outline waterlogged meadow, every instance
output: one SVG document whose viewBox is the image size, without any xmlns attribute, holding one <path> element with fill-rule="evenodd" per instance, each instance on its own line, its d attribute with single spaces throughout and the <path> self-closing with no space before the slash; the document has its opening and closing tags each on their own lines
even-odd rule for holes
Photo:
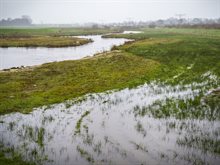
<svg viewBox="0 0 220 165">
<path fill-rule="evenodd" d="M 38 164 L 52 165 L 93 164 L 127 164 L 125 165 L 145 164 L 219 164 L 220 160 L 220 120 L 219 104 L 213 106 L 210 101 L 215 94 L 212 89 L 219 87 L 219 78 L 211 72 L 206 72 L 200 77 L 202 81 L 188 84 L 169 85 L 165 83 L 154 81 L 131 89 L 113 90 L 102 93 L 90 94 L 59 104 L 37 108 L 30 114 L 13 113 L 0 116 L 0 136 L 1 148 L 8 157 L 12 153 L 19 153 L 24 160 L 32 161 Z"/>
<path fill-rule="evenodd" d="M 23 161 L 41 165 L 104 164 L 120 165 L 147 164 L 206 164 L 217 165 L 220 161 L 220 50 L 219 30 L 167 29 L 141 29 L 141 31 L 127 31 L 122 34 L 116 33 L 102 37 L 108 37 L 125 38 L 134 40 L 119 46 L 113 46 L 111 51 L 100 53 L 85 59 L 50 63 L 35 67 L 12 70 L 0 71 L 0 78 L 0 164 L 16 164 Z M 99 39 L 103 41 L 108 39 Z"/>
</svg>

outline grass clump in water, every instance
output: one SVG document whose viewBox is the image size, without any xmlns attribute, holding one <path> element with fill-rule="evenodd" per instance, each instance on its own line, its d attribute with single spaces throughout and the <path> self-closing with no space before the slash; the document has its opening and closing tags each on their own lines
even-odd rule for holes
<svg viewBox="0 0 220 165">
<path fill-rule="evenodd" d="M 93 158 L 87 151 L 83 149 L 79 146 L 77 146 L 77 150 L 83 158 L 85 158 L 88 162 L 93 163 L 94 163 L 94 159 Z"/>
<path fill-rule="evenodd" d="M 19 154 L 15 152 L 13 148 L 4 148 L 2 144 L 0 144 L 0 164 L 3 165 L 35 165 L 35 163 L 29 162 L 26 160 L 25 162 L 22 158 L 20 154 L 19 156 Z"/>
<path fill-rule="evenodd" d="M 90 111 L 86 111 L 80 118 L 77 122 L 76 125 L 75 130 L 76 128 L 74 135 L 79 134 L 80 134 L 81 130 L 81 126 L 83 119 L 84 118 L 90 114 Z"/>
<path fill-rule="evenodd" d="M 44 145 L 43 140 L 44 142 L 44 139 L 45 129 L 41 127 L 38 131 L 38 133 L 37 144 L 41 147 L 45 146 Z"/>
</svg>

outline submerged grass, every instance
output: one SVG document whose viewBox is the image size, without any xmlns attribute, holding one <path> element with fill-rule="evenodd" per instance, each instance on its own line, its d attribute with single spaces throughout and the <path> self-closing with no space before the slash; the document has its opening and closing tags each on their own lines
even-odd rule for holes
<svg viewBox="0 0 220 165">
<path fill-rule="evenodd" d="M 43 147 L 44 145 L 43 140 L 44 142 L 44 137 L 45 129 L 44 128 L 40 128 L 38 132 L 38 135 L 37 142 L 40 147 Z"/>
<path fill-rule="evenodd" d="M 22 160 L 21 156 L 19 154 L 15 153 L 13 149 L 9 149 L 8 147 L 8 149 L 4 148 L 3 150 L 1 149 L 2 147 L 0 143 L 0 164 L 3 165 L 35 165 L 35 163 L 29 162 Z M 9 155 L 6 158 L 5 154 Z"/>
<path fill-rule="evenodd" d="M 80 118 L 77 122 L 76 124 L 75 133 L 73 134 L 77 135 L 75 134 L 80 134 L 81 130 L 81 126 L 83 119 L 84 118 L 90 114 L 90 111 L 86 111 Z"/>
<path fill-rule="evenodd" d="M 6 158 L 3 153 L 0 152 L 0 164 L 3 165 L 35 165 L 33 163 L 29 163 L 25 161 L 22 160 L 21 157 L 17 156 L 15 156 L 10 158 Z"/>
<path fill-rule="evenodd" d="M 85 150 L 83 149 L 79 146 L 77 146 L 77 151 L 80 153 L 81 157 L 85 158 L 86 160 L 92 164 L 94 163 L 94 159 L 93 158 L 90 154 L 91 153 L 89 153 Z"/>
</svg>

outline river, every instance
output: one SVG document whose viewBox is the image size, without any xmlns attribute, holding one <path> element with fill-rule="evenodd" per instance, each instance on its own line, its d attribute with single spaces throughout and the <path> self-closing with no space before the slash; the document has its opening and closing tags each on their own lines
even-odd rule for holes
<svg viewBox="0 0 220 165">
<path fill-rule="evenodd" d="M 105 51 L 109 51 L 114 45 L 118 46 L 123 44 L 127 41 L 129 41 L 128 39 L 102 38 L 101 35 L 91 35 L 89 36 L 79 36 L 77 37 L 92 39 L 93 41 L 94 42 L 90 43 L 80 46 L 75 47 L 53 48 L 45 48 L 41 47 L 35 48 L 20 48 L 16 47 L 8 48 L 0 48 L 0 70 L 4 69 L 8 69 L 13 67 L 30 66 L 38 65 L 51 62 L 69 60 L 76 60 L 81 59 L 88 56 L 92 56 L 97 53 L 99 53 Z"/>
</svg>

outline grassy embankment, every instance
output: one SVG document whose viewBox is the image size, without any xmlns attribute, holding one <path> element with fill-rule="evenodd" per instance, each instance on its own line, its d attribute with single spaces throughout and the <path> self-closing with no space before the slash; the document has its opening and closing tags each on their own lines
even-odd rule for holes
<svg viewBox="0 0 220 165">
<path fill-rule="evenodd" d="M 203 30 L 199 35 L 193 34 L 189 28 L 188 34 L 186 29 L 174 29 L 174 31 L 155 29 L 150 30 L 145 30 L 143 34 L 121 35 L 119 37 L 133 38 L 139 40 L 113 49 L 117 50 L 92 58 L 74 61 L 69 61 L 46 64 L 39 67 L 24 70 L 17 72 L 4 72 L 0 73 L 0 113 L 3 114 L 17 111 L 25 113 L 31 111 L 35 107 L 57 103 L 89 93 L 98 92 L 114 89 L 119 89 L 136 86 L 152 80 L 159 80 L 171 84 L 177 84 L 181 83 L 188 84 L 192 82 L 202 82 L 201 75 L 209 71 L 220 77 L 220 36 L 219 38 L 220 31 L 216 30 L 216 36 L 212 36 L 213 32 L 208 30 Z"/>
<path fill-rule="evenodd" d="M 99 29 L 95 29 L 89 28 L 85 29 L 75 28 L 36 28 L 18 29 L 10 28 L 8 29 L 0 28 L 0 47 L 62 47 L 73 46 L 77 46 L 85 44 L 89 42 L 92 40 L 75 38 L 60 37 L 63 36 L 70 36 L 98 34 L 103 34 L 111 32 L 117 32 L 120 30 Z"/>
</svg>

